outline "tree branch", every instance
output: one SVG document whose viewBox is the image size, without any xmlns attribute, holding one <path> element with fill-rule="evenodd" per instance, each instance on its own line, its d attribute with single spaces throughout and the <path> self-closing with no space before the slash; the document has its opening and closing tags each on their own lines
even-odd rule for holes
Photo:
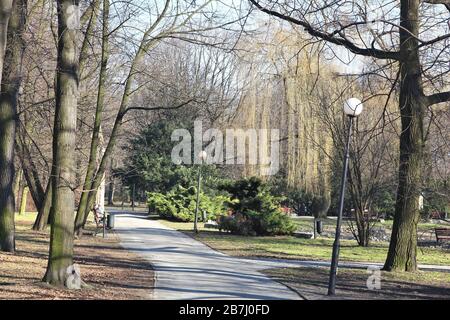
<svg viewBox="0 0 450 320">
<path fill-rule="evenodd" d="M 444 40 L 448 38 L 450 38 L 450 33 L 435 38 L 431 40 L 424 42 L 423 42 L 419 45 L 419 49 L 420 48 L 424 46 L 428 46 L 440 41 Z"/>
<path fill-rule="evenodd" d="M 309 34 L 313 36 L 334 44 L 345 47 L 353 53 L 358 55 L 374 57 L 380 59 L 385 59 L 400 60 L 400 53 L 396 52 L 386 51 L 374 48 L 363 48 L 359 47 L 345 37 L 335 37 L 341 30 L 333 32 L 332 34 L 319 31 L 313 28 L 308 22 L 300 20 L 278 12 L 263 7 L 255 0 L 249 0 L 257 9 L 263 12 L 281 19 L 303 27 Z"/>
<path fill-rule="evenodd" d="M 159 110 L 175 110 L 180 108 L 194 101 L 194 99 L 190 99 L 176 106 L 172 107 L 142 107 L 138 106 L 132 107 L 128 107 L 122 114 L 122 118 L 128 111 L 133 110 L 154 111 Z"/>
<path fill-rule="evenodd" d="M 450 0 L 424 0 L 424 2 L 431 4 L 441 4 L 445 6 L 446 6 L 446 7 L 450 12 Z"/>
<path fill-rule="evenodd" d="M 442 92 L 427 96 L 428 104 L 430 106 L 436 104 L 450 101 L 450 91 L 446 91 L 448 92 Z"/>
</svg>

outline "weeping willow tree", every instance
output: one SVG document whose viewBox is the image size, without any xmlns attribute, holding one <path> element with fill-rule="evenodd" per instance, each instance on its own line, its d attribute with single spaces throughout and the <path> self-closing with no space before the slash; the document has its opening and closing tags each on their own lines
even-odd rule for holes
<svg viewBox="0 0 450 320">
<path fill-rule="evenodd" d="M 317 60 L 318 51 L 309 52 L 305 51 L 297 52 L 303 43 L 299 34 L 277 28 L 275 33 L 268 33 L 262 41 L 254 41 L 255 45 L 241 57 L 243 66 L 241 71 L 247 78 L 239 105 L 233 123 L 235 127 L 279 130 L 280 172 L 288 188 L 296 189 L 313 195 L 315 214 L 326 214 L 330 203 L 330 181 L 329 158 L 327 154 L 332 147 L 331 136 L 324 130 L 317 113 L 317 107 L 321 102 L 318 96 L 311 93 L 322 79 L 328 76 L 324 71 L 319 75 Z M 258 163 L 257 167 L 246 164 L 243 170 L 243 175 L 263 175 L 265 164 Z M 260 143 L 258 147 L 270 152 L 270 137 L 264 140 L 259 136 Z"/>
</svg>

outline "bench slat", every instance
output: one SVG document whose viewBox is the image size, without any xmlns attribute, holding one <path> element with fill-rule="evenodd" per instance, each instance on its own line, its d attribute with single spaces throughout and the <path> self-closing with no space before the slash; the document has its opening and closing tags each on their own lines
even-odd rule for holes
<svg viewBox="0 0 450 320">
<path fill-rule="evenodd" d="M 436 239 L 439 243 L 440 240 L 450 240 L 450 228 L 435 228 Z"/>
</svg>

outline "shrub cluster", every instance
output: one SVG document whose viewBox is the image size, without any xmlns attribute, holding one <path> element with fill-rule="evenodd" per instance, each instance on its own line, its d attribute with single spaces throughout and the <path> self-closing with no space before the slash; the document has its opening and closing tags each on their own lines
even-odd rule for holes
<svg viewBox="0 0 450 320">
<path fill-rule="evenodd" d="M 196 196 L 197 192 L 195 187 L 183 188 L 181 185 L 173 189 L 167 194 L 152 192 L 148 193 L 148 203 L 150 211 L 157 213 L 160 217 L 171 220 L 186 222 L 190 222 L 194 221 L 196 202 Z M 211 197 L 202 193 L 201 192 L 199 202 L 199 221 L 202 217 L 202 213 L 205 212 L 207 219 L 216 219 L 218 215 L 225 214 L 225 208 L 224 203 L 227 198 L 223 196 L 217 196 Z"/>
<path fill-rule="evenodd" d="M 267 186 L 259 179 L 255 177 L 248 178 L 222 185 L 220 188 L 231 194 L 231 201 L 226 202 L 227 206 L 231 209 L 233 215 L 220 217 L 219 222 L 219 229 L 230 231 L 231 233 L 243 235 L 281 235 L 292 234 L 296 228 L 295 224 L 290 220 L 288 216 L 281 211 L 280 204 L 281 198 L 273 196 L 268 190 Z"/>
</svg>

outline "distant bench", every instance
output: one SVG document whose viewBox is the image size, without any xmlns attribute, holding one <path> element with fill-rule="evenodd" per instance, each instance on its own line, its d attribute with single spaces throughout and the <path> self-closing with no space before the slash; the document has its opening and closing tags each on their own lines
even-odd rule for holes
<svg viewBox="0 0 450 320">
<path fill-rule="evenodd" d="M 445 240 L 450 240 L 450 228 L 435 228 L 436 239 L 438 244 L 442 241 Z"/>
<path fill-rule="evenodd" d="M 209 220 L 204 224 L 204 228 L 207 228 L 218 229 L 218 223 L 215 221 Z"/>
</svg>

